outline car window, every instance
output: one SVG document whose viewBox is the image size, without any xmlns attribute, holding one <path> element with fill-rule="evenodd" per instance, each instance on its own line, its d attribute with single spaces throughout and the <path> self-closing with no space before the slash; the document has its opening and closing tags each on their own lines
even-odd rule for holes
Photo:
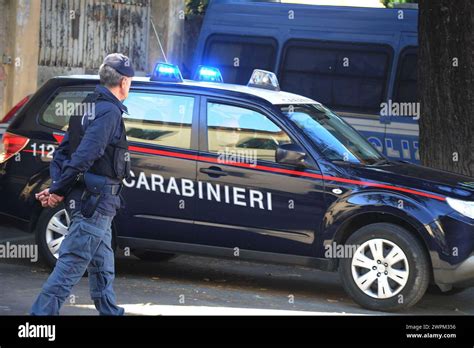
<svg viewBox="0 0 474 348">
<path fill-rule="evenodd" d="M 76 111 L 82 114 L 86 112 L 87 105 L 82 103 L 86 96 L 92 92 L 92 90 L 82 90 L 78 91 L 64 90 L 58 93 L 49 103 L 45 109 L 44 108 L 40 115 L 40 123 L 59 130 L 66 131 L 68 127 L 70 116 L 74 114 Z"/>
<path fill-rule="evenodd" d="M 237 158 L 252 157 L 259 160 L 263 160 L 275 162 L 276 148 L 282 144 L 291 143 L 291 140 L 287 134 L 273 122 L 264 115 L 256 111 L 246 108 L 218 103 L 210 102 L 207 105 L 208 147 L 210 152 L 221 154 L 235 154 Z"/>
<path fill-rule="evenodd" d="M 191 149 L 191 134 L 194 103 L 194 97 L 188 96 L 140 92 L 131 92 L 124 103 L 127 106 L 129 115 L 124 114 L 124 118 L 128 140 L 151 144 L 187 149 Z"/>
<path fill-rule="evenodd" d="M 341 161 L 354 163 L 375 164 L 385 159 L 369 142 L 343 120 L 328 109 L 319 104 L 300 104 L 298 105 L 284 105 L 280 106 L 282 113 L 292 122 L 305 134 L 309 137 L 319 150 L 321 154 L 331 161 Z"/>
</svg>

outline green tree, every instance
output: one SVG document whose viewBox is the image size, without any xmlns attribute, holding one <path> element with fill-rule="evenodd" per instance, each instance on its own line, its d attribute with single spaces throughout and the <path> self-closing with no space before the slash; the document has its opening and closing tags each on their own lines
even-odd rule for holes
<svg viewBox="0 0 474 348">
<path fill-rule="evenodd" d="M 185 12 L 186 16 L 203 15 L 204 15 L 206 10 L 209 3 L 209 0 L 186 0 L 185 5 Z"/>
</svg>

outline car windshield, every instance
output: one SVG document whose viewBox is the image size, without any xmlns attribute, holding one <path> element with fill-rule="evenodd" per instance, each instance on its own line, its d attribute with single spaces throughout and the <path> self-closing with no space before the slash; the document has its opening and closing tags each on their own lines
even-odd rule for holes
<svg viewBox="0 0 474 348">
<path fill-rule="evenodd" d="M 374 164 L 384 162 L 385 158 L 361 135 L 338 116 L 330 110 L 319 104 L 299 104 L 297 105 L 281 105 L 281 111 L 310 138 L 323 156 L 331 161 L 340 161 L 363 164 Z"/>
</svg>

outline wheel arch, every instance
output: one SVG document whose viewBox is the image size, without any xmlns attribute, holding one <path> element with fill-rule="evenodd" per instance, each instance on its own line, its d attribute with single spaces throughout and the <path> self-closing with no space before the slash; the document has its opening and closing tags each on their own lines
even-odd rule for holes
<svg viewBox="0 0 474 348">
<path fill-rule="evenodd" d="M 394 214 L 383 212 L 363 212 L 365 213 L 358 214 L 352 217 L 341 226 L 336 233 L 334 241 L 339 244 L 344 244 L 352 234 L 363 226 L 375 223 L 391 223 L 404 228 L 414 236 L 424 246 L 426 250 L 429 250 L 429 246 L 425 239 L 422 236 L 419 229 L 421 226 Z"/>
<path fill-rule="evenodd" d="M 317 239 L 317 255 L 322 258 L 329 243 L 344 244 L 349 236 L 363 226 L 368 224 L 380 222 L 391 223 L 404 228 L 420 242 L 432 265 L 437 262 L 436 259 L 445 252 L 445 240 L 443 234 L 433 230 L 432 225 L 438 218 L 437 210 L 440 208 L 435 205 L 435 210 L 428 209 L 426 202 L 415 197 L 402 193 L 376 189 L 354 192 L 335 200 L 328 209 L 324 217 L 321 228 L 322 232 Z M 334 262 L 333 269 L 338 268 L 338 262 Z"/>
<path fill-rule="evenodd" d="M 419 241 L 429 262 L 431 270 L 432 268 L 432 259 L 430 253 L 430 247 L 427 239 L 422 236 L 422 230 L 419 229 L 424 229 L 423 225 L 394 214 L 385 212 L 374 211 L 372 212 L 364 212 L 353 216 L 343 223 L 336 232 L 332 241 L 338 245 L 344 245 L 349 237 L 359 229 L 364 226 L 376 223 L 390 223 L 401 227 L 405 229 L 415 238 Z M 333 265 L 335 271 L 336 270 L 340 261 L 336 260 Z M 433 275 L 431 271 L 430 278 L 433 279 Z"/>
</svg>

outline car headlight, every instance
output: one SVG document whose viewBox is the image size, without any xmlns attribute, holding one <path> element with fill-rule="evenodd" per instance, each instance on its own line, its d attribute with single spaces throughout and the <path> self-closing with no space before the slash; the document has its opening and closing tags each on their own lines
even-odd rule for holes
<svg viewBox="0 0 474 348">
<path fill-rule="evenodd" d="M 451 208 L 452 208 L 461 214 L 468 217 L 472 219 L 474 219 L 474 202 L 464 201 L 451 198 L 447 197 L 447 202 Z"/>
</svg>

